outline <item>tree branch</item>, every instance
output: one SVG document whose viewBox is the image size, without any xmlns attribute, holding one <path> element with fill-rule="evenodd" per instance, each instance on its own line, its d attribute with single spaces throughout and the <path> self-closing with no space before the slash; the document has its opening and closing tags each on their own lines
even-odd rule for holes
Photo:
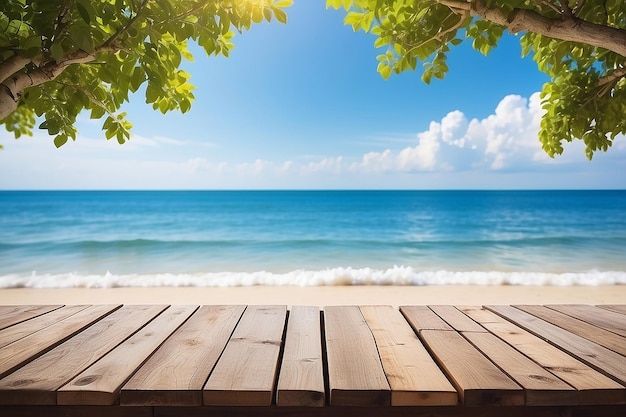
<svg viewBox="0 0 626 417">
<path fill-rule="evenodd" d="M 563 13 L 566 17 L 567 18 L 572 18 L 574 17 L 573 12 L 568 3 L 568 0 L 560 0 L 561 8 L 562 6 Z"/>
<path fill-rule="evenodd" d="M 19 71 L 23 70 L 25 66 L 31 62 L 31 59 L 22 56 L 17 54 L 10 57 L 0 64 L 0 84 L 6 80 L 13 75 Z"/>
<path fill-rule="evenodd" d="M 615 70 L 610 74 L 603 77 L 599 79 L 598 84 L 597 84 L 599 87 L 604 85 L 609 84 L 622 78 L 626 76 L 626 67 L 620 66 L 620 68 Z"/>
<path fill-rule="evenodd" d="M 449 28 L 443 31 L 438 32 L 435 36 L 417 45 L 411 47 L 407 53 L 409 56 L 415 49 L 420 48 L 427 43 L 433 40 L 440 40 L 446 35 L 458 29 L 462 26 L 464 22 L 469 16 L 469 11 L 457 11 L 459 12 L 453 11 L 459 17 L 459 21 Z M 452 14 L 448 16 L 453 16 Z"/>
<path fill-rule="evenodd" d="M 482 0 L 436 0 L 441 4 L 457 10 L 467 10 L 473 15 L 481 18 L 507 27 L 510 32 L 515 33 L 523 31 L 529 31 L 552 38 L 567 41 L 577 42 L 607 49 L 620 55 L 626 57 L 626 30 L 591 23 L 576 17 L 564 19 L 550 19 L 532 10 L 520 9 L 515 9 L 509 16 L 505 16 L 499 9 L 487 7 Z"/>
<path fill-rule="evenodd" d="M 69 66 L 73 64 L 78 64 L 91 62 L 97 59 L 97 55 L 102 52 L 117 52 L 119 49 L 113 46 L 102 47 L 97 48 L 93 53 L 88 53 L 82 50 L 76 51 L 70 54 L 63 60 L 57 63 L 53 60 L 49 61 L 32 72 L 16 72 L 4 80 L 0 85 L 0 120 L 4 119 L 16 109 L 20 98 L 26 88 L 39 85 L 55 79 Z"/>
<path fill-rule="evenodd" d="M 121 29 L 117 31 L 108 39 L 102 44 L 103 47 L 107 47 L 114 44 L 119 38 L 123 34 L 128 31 L 131 26 L 135 23 L 139 16 L 139 15 L 143 8 L 148 2 L 148 0 L 143 0 L 139 5 L 135 14 Z"/>
</svg>

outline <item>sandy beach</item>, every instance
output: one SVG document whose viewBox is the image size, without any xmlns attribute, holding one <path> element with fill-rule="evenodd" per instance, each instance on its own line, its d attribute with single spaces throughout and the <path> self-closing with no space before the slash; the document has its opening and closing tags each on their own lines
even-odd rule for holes
<svg viewBox="0 0 626 417">
<path fill-rule="evenodd" d="M 469 305 L 506 304 L 626 304 L 626 285 L 598 286 L 481 286 L 448 285 L 444 286 L 324 286 L 320 287 L 262 286 L 215 288 L 184 287 L 180 288 L 165 287 L 90 289 L 81 288 L 63 289 L 0 289 L 0 305 L 25 304 L 106 304 L 110 303 L 133 304 L 265 304 L 330 306 L 335 305 L 425 305 L 444 304 Z"/>
</svg>

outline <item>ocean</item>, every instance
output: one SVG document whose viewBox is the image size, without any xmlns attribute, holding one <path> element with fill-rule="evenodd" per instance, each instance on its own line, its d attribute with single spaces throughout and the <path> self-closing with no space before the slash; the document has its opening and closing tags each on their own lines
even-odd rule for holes
<svg viewBox="0 0 626 417">
<path fill-rule="evenodd" d="M 497 285 L 591 285 L 626 284 L 626 191 L 1 191 L 0 196 L 0 288 L 24 287 L 41 288 L 101 287 L 292 285 L 427 285 L 450 284 Z"/>
</svg>

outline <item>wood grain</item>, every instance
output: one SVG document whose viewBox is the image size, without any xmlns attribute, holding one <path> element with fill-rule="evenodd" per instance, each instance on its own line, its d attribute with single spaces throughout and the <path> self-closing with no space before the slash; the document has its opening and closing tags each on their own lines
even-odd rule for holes
<svg viewBox="0 0 626 417">
<path fill-rule="evenodd" d="M 5 328 L 41 315 L 62 307 L 62 305 L 40 305 L 38 306 L 35 305 L 31 306 L 0 306 L 0 330 Z"/>
<path fill-rule="evenodd" d="M 520 387 L 477 350 L 464 338 L 458 333 L 454 331 L 430 330 L 424 330 L 420 332 L 420 336 L 439 365 L 444 371 L 459 393 L 461 402 L 467 406 L 504 405 L 524 405 L 524 393 Z"/>
<path fill-rule="evenodd" d="M 39 331 L 46 327 L 59 322 L 76 313 L 89 307 L 88 305 L 74 305 L 72 306 L 66 306 L 43 315 L 39 316 L 4 329 L 0 331 L 0 349 L 24 337 Z"/>
<path fill-rule="evenodd" d="M 384 372 L 374 338 L 359 308 L 355 306 L 348 307 L 326 307 L 324 311 L 325 323 L 325 332 L 328 366 L 330 398 L 330 405 L 337 406 L 367 406 L 390 405 L 391 401 L 390 387 Z"/>
<path fill-rule="evenodd" d="M 429 308 L 426 306 L 401 306 L 400 310 L 417 334 L 423 330 L 447 330 L 451 331 L 455 330 L 440 317 Z"/>
<path fill-rule="evenodd" d="M 598 327 L 602 328 L 620 335 L 621 337 L 626 337 L 626 315 L 616 312 L 588 305 L 549 305 L 546 307 L 574 317 Z"/>
<path fill-rule="evenodd" d="M 598 327 L 576 318 L 543 306 L 529 305 L 517 305 L 516 308 L 531 314 L 570 332 L 610 349 L 622 355 L 626 356 L 626 338 L 605 329 Z"/>
<path fill-rule="evenodd" d="M 437 306 L 404 306 L 402 312 L 387 306 L 328 307 L 322 315 L 317 307 L 294 307 L 287 318 L 286 307 L 196 306 L 62 306 L 16 306 L 0 307 L 0 322 L 7 326 L 0 330 L 0 416 L 22 417 L 175 416 L 227 415 L 232 417 L 297 415 L 313 417 L 394 416 L 536 417 L 621 417 L 626 415 L 626 386 L 617 376 L 626 359 L 621 331 L 626 314 L 625 305 L 487 306 Z M 226 405 L 204 405 L 205 381 L 217 375 L 224 388 L 208 391 Z M 330 392 L 340 379 L 351 380 L 349 390 Z M 457 404 L 456 389 L 460 392 L 463 404 Z M 323 406 L 324 390 L 329 404 Z M 105 405 L 68 405 L 64 403 Z"/>
<path fill-rule="evenodd" d="M 398 311 L 389 306 L 361 306 L 360 309 L 375 339 L 381 361 L 391 389 L 391 405 L 398 406 L 454 405 L 458 403 L 458 396 L 456 390 L 441 371 L 404 318 Z"/>
<path fill-rule="evenodd" d="M 486 332 L 486 329 L 464 314 L 454 306 L 450 305 L 429 305 L 428 307 L 444 320 L 452 327 L 459 332 Z"/>
<path fill-rule="evenodd" d="M 320 407 L 325 405 L 325 394 L 322 352 L 321 329 L 320 311 L 318 307 L 294 306 L 290 311 L 286 333 L 284 350 L 278 382 L 276 402 L 278 406 L 309 406 Z"/>
<path fill-rule="evenodd" d="M 120 398 L 120 405 L 198 406 L 202 404 L 202 389 L 210 373 L 221 354 L 246 306 L 203 306 L 168 339 L 132 377 L 121 389 Z"/>
<path fill-rule="evenodd" d="M 248 306 L 235 330 L 222 355 L 209 378 L 203 390 L 203 403 L 209 405 L 271 405 L 274 397 L 274 386 L 277 374 L 278 363 L 286 317 L 286 306 Z"/>
<path fill-rule="evenodd" d="M 626 315 L 626 304 L 621 304 L 623 305 L 600 305 L 596 306 L 596 307 L 605 309 L 611 311 Z"/>
<path fill-rule="evenodd" d="M 490 311 L 483 309 L 462 308 L 464 312 L 470 316 L 493 334 L 506 342 L 556 376 L 566 382 L 577 390 L 579 404 L 618 404 L 624 402 L 624 387 L 602 374 L 545 341 Z"/>
<path fill-rule="evenodd" d="M 64 405 L 111 405 L 117 403 L 120 388 L 130 377 L 169 336 L 196 310 L 198 306 L 173 306 L 166 310 L 139 331 L 119 345 L 98 361 L 86 369 L 57 391 L 57 403 Z"/>
<path fill-rule="evenodd" d="M 574 405 L 578 403 L 576 390 L 497 337 L 491 334 L 483 332 L 464 332 L 463 336 L 467 339 L 486 356 L 524 389 L 525 403 L 532 406 L 543 405 Z"/>
<path fill-rule="evenodd" d="M 86 329 L 82 332 L 20 368 L 0 381 L 0 404 L 56 404 L 56 390 L 127 338 L 152 319 L 163 310 L 166 306 L 124 306 Z"/>
<path fill-rule="evenodd" d="M 26 363 L 43 354 L 100 319 L 121 306 L 103 305 L 87 307 L 68 317 L 18 340 L 0 349 L 0 378 L 4 377 Z"/>
<path fill-rule="evenodd" d="M 565 351 L 602 373 L 626 386 L 626 361 L 623 356 L 580 336 L 576 335 L 511 306 L 487 306 L 487 308 L 504 317 L 534 334 L 547 340 L 552 344 Z"/>
</svg>

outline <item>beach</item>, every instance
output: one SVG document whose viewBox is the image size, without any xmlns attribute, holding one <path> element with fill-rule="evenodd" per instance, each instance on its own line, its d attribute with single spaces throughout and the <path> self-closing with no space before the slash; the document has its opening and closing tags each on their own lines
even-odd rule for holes
<svg viewBox="0 0 626 417">
<path fill-rule="evenodd" d="M 170 287 L 87 289 L 83 288 L 55 289 L 0 289 L 0 305 L 31 304 L 108 304 L 112 303 L 129 304 L 218 304 L 313 305 L 322 307 L 336 305 L 426 305 L 449 304 L 462 305 L 517 304 L 624 304 L 626 300 L 626 285 L 590 286 L 485 286 L 451 285 L 433 286 L 329 286 L 307 287 L 285 286 L 255 286 L 218 288 Z"/>
<path fill-rule="evenodd" d="M 0 260 L 0 304 L 265 304 L 329 306 L 333 305 L 538 304 L 571 303 L 596 304 L 623 304 L 626 300 L 626 191 L 208 191 L 204 192 L 150 191 L 56 191 L 9 192 L 0 192 Z"/>
</svg>

